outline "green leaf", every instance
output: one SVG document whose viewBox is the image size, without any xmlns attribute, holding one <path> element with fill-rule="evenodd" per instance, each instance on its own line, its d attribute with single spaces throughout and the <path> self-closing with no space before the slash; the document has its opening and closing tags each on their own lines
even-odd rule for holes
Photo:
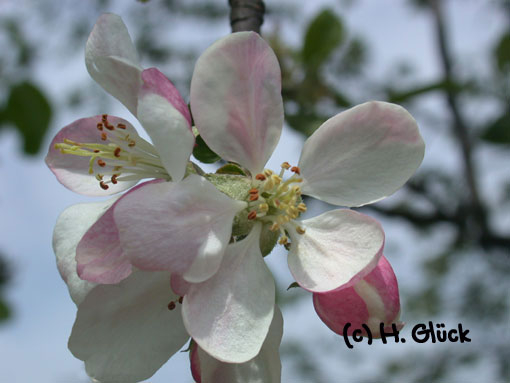
<svg viewBox="0 0 510 383">
<path fill-rule="evenodd" d="M 6 320 L 10 315 L 10 310 L 6 303 L 2 300 L 0 298 L 0 321 Z"/>
<path fill-rule="evenodd" d="M 233 163 L 227 163 L 227 164 L 219 168 L 216 172 L 216 174 L 228 174 L 245 176 L 247 175 L 245 171 L 238 165 Z"/>
<path fill-rule="evenodd" d="M 306 32 L 302 53 L 302 58 L 304 63 L 309 69 L 314 70 L 321 66 L 330 55 L 344 40 L 344 33 L 342 21 L 333 11 L 326 9 L 316 16 L 309 25 Z"/>
<path fill-rule="evenodd" d="M 314 133 L 314 132 L 327 118 L 322 118 L 314 114 L 299 113 L 294 115 L 288 114 L 285 116 L 286 120 L 291 127 L 307 136 L 309 136 Z"/>
<path fill-rule="evenodd" d="M 508 34 L 504 34 L 494 50 L 494 54 L 497 65 L 500 71 L 504 71 L 506 69 L 510 67 L 510 33 L 506 33 Z"/>
<path fill-rule="evenodd" d="M 23 138 L 24 144 L 23 148 L 26 154 L 35 155 L 40 149 L 45 134 L 48 130 L 52 114 L 52 109 L 46 97 L 38 87 L 28 82 L 24 82 L 11 87 L 7 105 L 2 114 L 2 122 L 12 123 L 18 130 Z"/>
<path fill-rule="evenodd" d="M 486 141 L 497 144 L 510 144 L 510 113 L 504 113 L 504 114 L 492 122 L 483 133 L 481 138 Z"/>
<path fill-rule="evenodd" d="M 198 160 L 204 163 L 213 163 L 219 161 L 221 158 L 209 148 L 199 134 L 196 138 L 196 144 L 193 150 L 193 156 Z"/>
</svg>

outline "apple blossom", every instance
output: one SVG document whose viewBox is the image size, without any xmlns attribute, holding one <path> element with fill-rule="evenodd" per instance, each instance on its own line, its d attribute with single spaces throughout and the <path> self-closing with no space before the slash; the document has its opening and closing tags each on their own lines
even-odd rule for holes
<svg viewBox="0 0 510 383">
<path fill-rule="evenodd" d="M 371 278 L 383 262 L 384 233 L 377 220 L 349 209 L 338 209 L 298 222 L 299 215 L 308 209 L 301 195 L 308 195 L 338 206 L 355 207 L 374 202 L 394 193 L 414 172 L 423 159 L 424 145 L 413 117 L 399 105 L 373 101 L 352 108 L 327 120 L 305 143 L 297 167 L 284 162 L 278 172 L 264 168 L 280 137 L 284 119 L 280 70 L 276 56 L 267 43 L 254 32 L 242 32 L 229 35 L 210 46 L 197 62 L 191 82 L 190 105 L 198 132 L 211 149 L 237 169 L 236 174 L 205 174 L 189 160 L 194 141 L 188 107 L 172 83 L 155 68 L 142 70 L 125 25 L 117 15 L 101 15 L 86 45 L 86 65 L 92 77 L 135 115 L 153 142 L 142 139 L 128 121 L 107 114 L 81 119 L 63 128 L 52 141 L 46 162 L 63 185 L 79 193 L 102 196 L 127 191 L 119 197 L 97 204 L 82 204 L 68 208 L 58 220 L 53 237 L 58 267 L 79 310 L 69 345 L 74 355 L 85 362 L 87 371 L 95 380 L 133 382 L 148 378 L 191 337 L 194 345 L 191 353 L 193 374 L 203 380 L 238 382 L 279 381 L 280 364 L 276 354 L 281 337 L 281 315 L 275 307 L 275 283 L 264 259 L 277 242 L 289 249 L 288 266 L 298 285 L 329 301 L 315 300 L 318 313 L 330 327 L 344 319 L 335 305 L 337 292 L 354 290 L 360 295 L 359 306 L 369 301 L 358 291 L 365 284 L 376 286 L 386 306 L 384 288 L 391 288 Z M 367 305 L 367 320 L 381 317 Z M 140 179 L 154 179 L 135 186 Z"/>
</svg>

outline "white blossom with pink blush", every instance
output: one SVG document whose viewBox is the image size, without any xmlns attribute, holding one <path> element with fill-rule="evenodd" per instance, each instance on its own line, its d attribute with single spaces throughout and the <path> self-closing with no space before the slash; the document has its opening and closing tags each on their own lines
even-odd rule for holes
<svg viewBox="0 0 510 383">
<path fill-rule="evenodd" d="M 274 52 L 258 34 L 249 32 L 234 33 L 214 43 L 198 60 L 192 77 L 190 103 L 197 130 L 210 148 L 225 160 L 239 164 L 242 175 L 202 174 L 189 160 L 194 143 L 189 109 L 173 84 L 157 69 L 142 69 L 125 25 L 117 15 L 101 15 L 86 44 L 86 65 L 92 77 L 135 115 L 153 142 L 144 141 L 128 121 L 107 114 L 81 119 L 63 128 L 51 143 L 46 162 L 62 185 L 85 195 L 107 195 L 127 191 L 119 197 L 103 203 L 71 206 L 59 217 L 54 234 L 54 247 L 60 271 L 79 310 L 69 344 L 74 355 L 85 362 L 88 375 L 100 381 L 136 382 L 149 377 L 191 337 L 194 345 L 192 356 L 204 382 L 224 381 L 238 383 L 279 382 L 280 368 L 277 351 L 281 338 L 281 315 L 275 307 L 275 282 L 263 258 L 277 242 L 289 249 L 288 265 L 299 286 L 317 294 L 358 288 L 380 268 L 385 236 L 377 220 L 349 209 L 337 209 L 303 221 L 296 220 L 307 208 L 301 197 L 306 194 L 335 205 L 354 207 L 377 201 L 397 191 L 422 162 L 425 147 L 414 118 L 400 106 L 382 102 L 369 102 L 340 113 L 324 123 L 305 143 L 298 166 L 283 163 L 278 173 L 264 168 L 280 137 L 284 119 L 280 69 Z M 333 301 L 318 304 L 321 317 L 335 323 L 341 321 Z M 388 285 L 376 282 L 381 298 Z M 379 317 L 368 307 L 369 319 Z M 153 179 L 135 186 L 141 179 Z"/>
</svg>

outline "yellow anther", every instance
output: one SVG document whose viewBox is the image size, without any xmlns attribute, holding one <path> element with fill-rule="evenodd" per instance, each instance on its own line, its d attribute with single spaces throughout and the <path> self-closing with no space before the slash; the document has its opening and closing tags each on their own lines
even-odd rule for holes
<svg viewBox="0 0 510 383">
<path fill-rule="evenodd" d="M 284 184 L 283 185 L 279 185 L 281 186 L 279 187 L 277 192 L 280 193 L 284 193 L 288 191 L 289 189 L 288 185 Z"/>
<path fill-rule="evenodd" d="M 279 215 L 278 217 L 277 215 L 276 222 L 280 225 L 282 225 L 289 222 L 291 218 L 286 215 Z"/>
<path fill-rule="evenodd" d="M 305 233 L 305 229 L 300 226 L 297 226 L 296 228 L 296 232 L 301 235 Z"/>
<path fill-rule="evenodd" d="M 301 193 L 301 188 L 298 186 L 296 185 L 292 187 L 292 192 L 298 195 L 302 194 Z"/>
<path fill-rule="evenodd" d="M 280 229 L 280 225 L 276 223 L 273 223 L 269 228 L 270 231 L 278 231 Z"/>
<path fill-rule="evenodd" d="M 266 177 L 270 177 L 273 173 L 272 171 L 268 169 L 264 169 L 264 171 L 263 172 Z"/>
<path fill-rule="evenodd" d="M 274 184 L 272 178 L 270 178 L 265 182 L 264 186 L 264 190 L 267 191 L 268 191 L 274 188 Z"/>
<path fill-rule="evenodd" d="M 286 245 L 288 242 L 288 237 L 284 235 L 284 236 L 281 237 L 278 242 L 281 245 Z"/>
<path fill-rule="evenodd" d="M 278 186 L 282 182 L 282 178 L 275 174 L 272 174 L 270 180 L 271 178 L 271 180 L 274 184 L 274 185 Z"/>
<path fill-rule="evenodd" d="M 305 204 L 303 203 L 301 203 L 297 205 L 297 209 L 301 212 L 306 212 L 307 210 L 307 208 Z"/>
<path fill-rule="evenodd" d="M 269 207 L 267 203 L 263 203 L 258 206 L 259 211 L 263 213 L 267 212 L 269 209 Z"/>
<path fill-rule="evenodd" d="M 293 219 L 297 218 L 299 216 L 299 212 L 298 209 L 294 206 L 290 206 L 286 209 L 286 213 Z"/>
<path fill-rule="evenodd" d="M 281 164 L 281 168 L 285 169 L 286 170 L 290 169 L 291 167 L 291 166 L 288 162 L 284 162 Z"/>
</svg>

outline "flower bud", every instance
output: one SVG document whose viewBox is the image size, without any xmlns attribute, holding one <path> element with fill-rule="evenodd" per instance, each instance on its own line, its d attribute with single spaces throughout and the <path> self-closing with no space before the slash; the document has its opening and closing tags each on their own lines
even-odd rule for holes
<svg viewBox="0 0 510 383">
<path fill-rule="evenodd" d="M 399 321 L 400 309 L 398 286 L 395 275 L 387 259 L 382 255 L 377 265 L 369 274 L 352 286 L 344 288 L 341 287 L 327 292 L 313 294 L 314 307 L 321 320 L 333 331 L 342 336 L 344 328 L 347 323 L 352 323 L 346 334 L 351 335 L 354 330 L 359 329 L 365 334 L 361 324 L 367 324 L 374 338 L 380 338 L 380 323 L 384 323 L 385 331 L 391 331 L 391 326 L 394 322 L 399 330 L 403 327 L 404 323 Z"/>
</svg>

